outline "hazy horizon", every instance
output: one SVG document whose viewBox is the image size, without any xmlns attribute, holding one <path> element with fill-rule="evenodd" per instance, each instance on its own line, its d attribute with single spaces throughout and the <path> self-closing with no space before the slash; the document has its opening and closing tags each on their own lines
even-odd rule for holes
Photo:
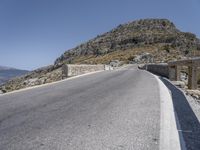
<svg viewBox="0 0 200 150">
<path fill-rule="evenodd" d="M 165 1 L 159 0 L 150 1 L 146 0 L 122 0 L 116 1 L 112 0 L 108 1 L 103 0 L 101 1 L 87 0 L 83 1 L 73 0 L 33 0 L 2 0 L 0 3 L 0 17 L 1 21 L 0 28 L 0 66 L 7 66 L 22 69 L 31 70 L 48 65 L 53 64 L 56 58 L 60 56 L 63 52 L 91 39 L 112 29 L 120 24 L 122 24 L 139 19 L 152 18 L 164 18 L 168 19 L 174 23 L 179 30 L 186 32 L 191 32 L 200 37 L 200 8 L 199 10 L 200 2 L 197 0 L 186 1 L 174 0 Z"/>
</svg>

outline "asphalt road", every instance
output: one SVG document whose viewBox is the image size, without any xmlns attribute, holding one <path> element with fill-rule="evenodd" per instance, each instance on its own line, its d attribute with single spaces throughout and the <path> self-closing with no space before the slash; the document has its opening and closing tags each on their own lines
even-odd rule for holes
<svg viewBox="0 0 200 150">
<path fill-rule="evenodd" d="M 147 72 L 136 69 L 132 67 L 119 70 L 106 71 L 81 77 L 55 84 L 19 92 L 2 96 L 0 96 L 0 150 L 155 150 L 159 149 L 160 112 L 160 105 L 158 84 L 155 78 Z"/>
</svg>

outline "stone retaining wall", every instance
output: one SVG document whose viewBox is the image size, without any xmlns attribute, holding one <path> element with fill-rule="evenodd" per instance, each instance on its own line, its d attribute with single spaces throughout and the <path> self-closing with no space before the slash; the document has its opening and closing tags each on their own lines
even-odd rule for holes
<svg viewBox="0 0 200 150">
<path fill-rule="evenodd" d="M 169 78 L 169 69 L 168 64 L 164 63 L 160 63 L 162 64 L 146 64 L 143 69 L 145 69 L 150 72 L 154 74 Z"/>
<path fill-rule="evenodd" d="M 63 65 L 62 69 L 63 71 L 63 77 L 66 77 L 75 76 L 88 73 L 98 71 L 107 70 L 111 70 L 111 67 L 106 65 L 80 65 L 70 64 L 66 64 L 68 65 Z"/>
</svg>

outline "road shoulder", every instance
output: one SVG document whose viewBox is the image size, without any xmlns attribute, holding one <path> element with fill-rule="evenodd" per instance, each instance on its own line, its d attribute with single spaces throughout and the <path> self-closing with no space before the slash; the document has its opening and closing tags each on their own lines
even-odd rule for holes
<svg viewBox="0 0 200 150">
<path fill-rule="evenodd" d="M 172 149 L 181 150 L 181 143 L 185 143 L 184 142 L 182 138 L 179 138 L 179 134 L 177 128 L 178 124 L 179 126 L 178 120 L 176 117 L 176 113 L 174 109 L 171 93 L 170 91 L 165 85 L 159 78 L 158 76 L 155 76 L 158 82 L 160 91 L 160 103 L 161 111 L 160 122 L 161 120 L 160 127 L 160 150 L 170 150 Z"/>
</svg>

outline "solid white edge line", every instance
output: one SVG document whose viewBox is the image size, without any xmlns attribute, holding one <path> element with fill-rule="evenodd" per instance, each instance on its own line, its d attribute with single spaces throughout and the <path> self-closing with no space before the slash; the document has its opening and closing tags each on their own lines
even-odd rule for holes
<svg viewBox="0 0 200 150">
<path fill-rule="evenodd" d="M 87 73 L 84 74 L 71 77 L 58 81 L 53 82 L 40 85 L 36 85 L 36 86 L 29 87 L 18 90 L 17 90 L 10 92 L 2 94 L 0 94 L 0 98 L 2 96 L 9 95 L 14 93 L 18 93 L 24 91 L 26 91 L 32 89 L 43 87 L 56 84 L 59 83 L 60 83 L 70 80 L 78 78 L 84 76 L 93 74 L 105 71 L 107 70 L 101 70 L 99 71 L 98 71 Z"/>
<path fill-rule="evenodd" d="M 109 71 L 111 70 L 98 70 L 100 71 L 96 71 L 83 74 L 75 76 L 70 77 L 65 79 L 53 82 L 40 85 L 38 85 L 34 86 L 21 89 L 6 93 L 2 94 L 0 94 L 0 97 L 3 96 L 11 94 L 20 92 L 28 90 L 37 88 L 41 87 L 45 87 L 46 86 L 55 84 L 64 82 L 68 80 L 70 80 L 84 76 L 93 74 L 105 71 Z M 116 71 L 122 69 L 120 68 L 128 67 L 126 66 L 122 66 L 124 67 L 120 67 L 116 69 L 112 70 L 112 71 Z"/>
<path fill-rule="evenodd" d="M 181 132 L 178 130 L 179 133 L 180 142 L 182 150 L 187 150 L 185 142 L 183 136 L 182 132 Z M 180 129 L 180 124 L 178 120 L 177 114 L 175 111 L 175 117 L 177 124 L 178 129 L 179 129 Z"/>
</svg>

